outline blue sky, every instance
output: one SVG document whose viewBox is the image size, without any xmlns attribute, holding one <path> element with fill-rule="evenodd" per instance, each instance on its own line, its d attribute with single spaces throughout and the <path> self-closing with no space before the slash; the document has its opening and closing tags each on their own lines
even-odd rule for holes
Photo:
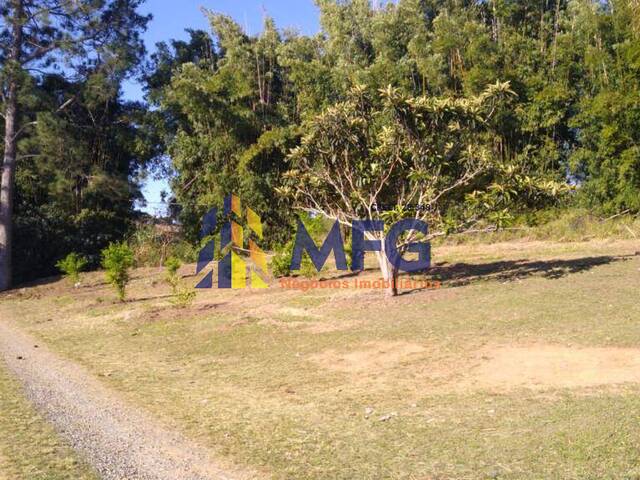
<svg viewBox="0 0 640 480">
<path fill-rule="evenodd" d="M 152 13 L 153 18 L 145 35 L 145 40 L 149 53 L 154 52 L 156 43 L 170 39 L 187 39 L 186 28 L 209 30 L 208 22 L 201 12 L 201 7 L 233 16 L 251 35 L 260 32 L 265 13 L 274 18 L 279 28 L 294 27 L 303 33 L 314 34 L 319 31 L 319 21 L 317 8 L 312 0 L 147 0 L 141 9 L 142 13 Z M 160 191 L 169 189 L 165 182 L 149 181 L 143 191 L 150 205 L 144 210 L 155 214 L 160 206 Z M 135 82 L 128 82 L 124 87 L 125 98 L 133 100 L 142 100 L 143 95 L 141 86 Z"/>
</svg>

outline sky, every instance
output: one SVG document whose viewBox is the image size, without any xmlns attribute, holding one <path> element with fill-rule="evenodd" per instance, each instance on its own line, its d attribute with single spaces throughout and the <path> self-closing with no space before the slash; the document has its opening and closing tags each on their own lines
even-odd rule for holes
<svg viewBox="0 0 640 480">
<path fill-rule="evenodd" d="M 265 14 L 274 18 L 278 28 L 293 27 L 305 34 L 316 34 L 319 30 L 319 14 L 313 0 L 147 0 L 140 10 L 144 14 L 152 14 L 153 18 L 144 37 L 149 54 L 155 52 L 155 43 L 172 39 L 187 39 L 188 35 L 184 32 L 186 28 L 209 30 L 208 22 L 201 11 L 201 7 L 231 16 L 253 36 L 260 32 Z M 149 206 L 144 210 L 152 214 L 160 213 L 162 209 L 160 202 L 160 191 L 169 189 L 165 182 L 150 180 L 144 187 L 143 192 Z M 124 95 L 127 100 L 143 100 L 142 86 L 133 80 L 124 85 Z"/>
</svg>

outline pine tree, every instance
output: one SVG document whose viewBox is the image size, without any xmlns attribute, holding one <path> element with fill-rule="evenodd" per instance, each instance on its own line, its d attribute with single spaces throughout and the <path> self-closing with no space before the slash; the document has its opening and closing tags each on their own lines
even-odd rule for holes
<svg viewBox="0 0 640 480">
<path fill-rule="evenodd" d="M 36 125 L 37 120 L 27 118 L 28 112 L 21 113 L 22 99 L 34 73 L 50 71 L 53 66 L 83 76 L 94 73 L 103 66 L 108 70 L 141 54 L 143 50 L 139 35 L 148 20 L 135 12 L 142 0 L 101 0 L 93 2 L 72 2 L 65 0 L 10 0 L 1 6 L 0 38 L 4 40 L 0 49 L 0 56 L 3 60 L 2 75 L 4 134 L 4 152 L 2 164 L 0 203 L 0 292 L 10 287 L 12 279 L 12 245 L 15 179 L 18 160 L 18 140 L 25 131 Z M 72 103 L 72 99 L 51 108 L 54 113 L 63 110 Z"/>
</svg>

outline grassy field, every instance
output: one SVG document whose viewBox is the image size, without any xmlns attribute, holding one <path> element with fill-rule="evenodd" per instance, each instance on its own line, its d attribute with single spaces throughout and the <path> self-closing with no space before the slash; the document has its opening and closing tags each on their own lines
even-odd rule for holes
<svg viewBox="0 0 640 480">
<path fill-rule="evenodd" d="M 0 362 L 0 480 L 93 480 L 97 478 L 90 469 L 76 458 L 74 454 L 56 435 L 51 428 L 30 406 L 16 382 L 8 374 Z"/>
<path fill-rule="evenodd" d="M 436 265 L 429 278 L 442 281 L 442 289 L 406 292 L 397 299 L 384 298 L 383 292 L 360 289 L 321 289 L 304 292 L 273 287 L 266 291 L 201 291 L 194 306 L 182 310 L 173 306 L 157 269 L 137 270 L 128 302 L 120 305 L 99 274 L 87 274 L 82 288 L 74 289 L 61 280 L 0 296 L 0 314 L 46 342 L 52 349 L 80 363 L 126 397 L 231 461 L 281 479 L 343 479 L 640 478 L 640 242 L 633 240 L 570 243 L 521 242 L 487 245 L 442 246 L 434 250 Z M 369 270 L 360 279 L 376 279 L 376 272 Z"/>
</svg>

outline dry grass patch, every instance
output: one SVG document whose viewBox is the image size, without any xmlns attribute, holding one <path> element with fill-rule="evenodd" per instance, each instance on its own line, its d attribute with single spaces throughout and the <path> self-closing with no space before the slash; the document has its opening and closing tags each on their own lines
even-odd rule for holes
<svg viewBox="0 0 640 480">
<path fill-rule="evenodd" d="M 562 388 L 582 388 L 630 383 L 640 384 L 640 349 L 632 348 L 576 348 L 548 345 L 525 346 L 504 346 L 484 352 L 482 363 L 472 371 L 467 384 L 477 388 L 500 389 L 523 388 L 543 389 Z"/>
<path fill-rule="evenodd" d="M 345 352 L 341 352 L 331 349 L 311 356 L 310 359 L 324 369 L 350 373 L 365 373 L 376 375 L 399 365 L 415 363 L 419 359 L 424 359 L 423 354 L 428 350 L 423 346 L 418 344 L 405 342 L 374 342 L 362 346 L 358 349 Z"/>
</svg>

